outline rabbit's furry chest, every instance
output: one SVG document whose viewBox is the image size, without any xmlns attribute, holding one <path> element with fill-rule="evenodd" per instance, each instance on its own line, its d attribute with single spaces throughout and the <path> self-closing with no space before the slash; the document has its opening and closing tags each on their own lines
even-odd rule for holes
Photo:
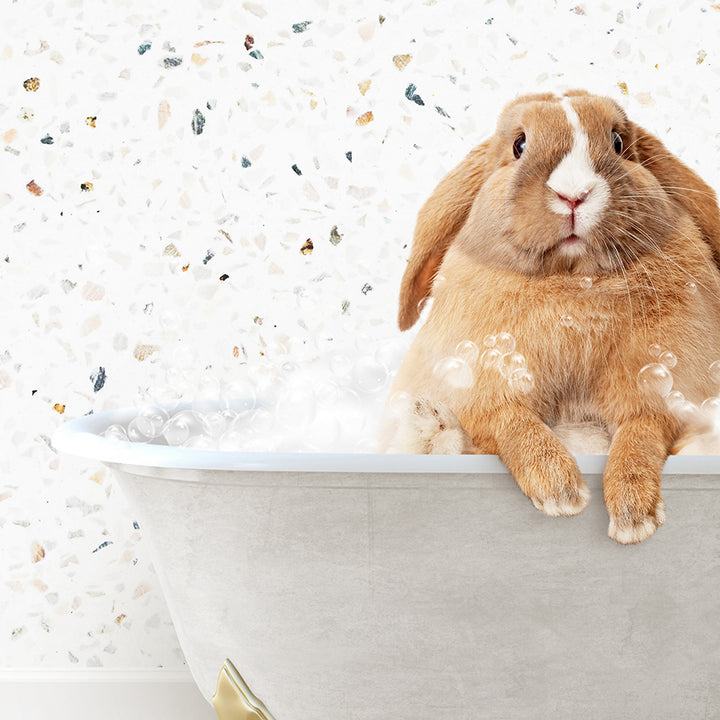
<svg viewBox="0 0 720 720">
<path fill-rule="evenodd" d="M 649 349 L 654 345 L 681 355 L 687 333 L 698 334 L 693 319 L 693 303 L 682 289 L 685 280 L 680 275 L 675 282 L 655 283 L 644 267 L 615 276 L 588 277 L 567 274 L 542 277 L 526 276 L 509 270 L 466 263 L 462 254 L 449 251 L 433 286 L 434 305 L 398 375 L 397 388 L 412 385 L 416 391 L 441 399 L 462 414 L 462 406 L 500 406 L 510 400 L 532 405 L 548 421 L 561 417 L 574 419 L 600 416 L 619 391 L 629 395 L 637 391 L 638 372 L 653 359 Z M 439 364 L 458 353 L 458 346 L 469 341 L 478 347 L 477 357 L 468 359 L 472 376 L 472 388 L 442 384 L 436 372 Z M 532 392 L 521 394 L 508 378 L 507 362 L 524 367 L 532 378 Z M 679 368 L 675 384 L 687 389 L 685 374 L 692 377 L 695 371 L 687 362 Z M 506 358 L 505 362 L 487 363 L 495 346 Z"/>
<path fill-rule="evenodd" d="M 437 353 L 447 354 L 461 342 L 469 340 L 477 344 L 481 352 L 493 347 L 502 333 L 512 336 L 515 351 L 524 356 L 528 367 L 545 385 L 564 387 L 571 391 L 589 383 L 597 373 L 596 366 L 606 366 L 610 354 L 629 352 L 627 338 L 642 332 L 652 337 L 658 313 L 652 294 L 657 291 L 638 287 L 629 292 L 624 282 L 616 278 L 591 278 L 569 275 L 530 277 L 502 269 L 484 268 L 468 273 L 453 265 L 452 258 L 442 268 L 446 273 L 433 289 L 435 304 L 428 322 L 428 336 L 433 338 Z"/>
</svg>

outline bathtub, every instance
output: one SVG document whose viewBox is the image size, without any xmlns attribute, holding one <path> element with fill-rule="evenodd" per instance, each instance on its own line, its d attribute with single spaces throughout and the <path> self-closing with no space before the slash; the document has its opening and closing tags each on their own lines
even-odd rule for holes
<svg viewBox="0 0 720 720">
<path fill-rule="evenodd" d="M 667 508 L 667 524 L 641 545 L 623 547 L 608 538 L 601 483 L 604 456 L 582 456 L 577 459 L 593 495 L 589 508 L 576 518 L 550 518 L 533 509 L 496 456 L 424 456 L 232 453 L 110 442 L 100 435 L 109 424 L 129 421 L 135 410 L 90 415 L 64 424 L 52 439 L 56 449 L 107 464 L 130 502 L 153 552 L 155 565 L 185 656 L 201 692 L 211 701 L 225 659 L 229 657 L 254 708 L 233 717 L 284 720 L 429 720 L 443 717 L 455 720 L 573 718 L 718 718 L 720 711 L 720 457 L 675 455 L 666 461 L 663 493 Z"/>
</svg>

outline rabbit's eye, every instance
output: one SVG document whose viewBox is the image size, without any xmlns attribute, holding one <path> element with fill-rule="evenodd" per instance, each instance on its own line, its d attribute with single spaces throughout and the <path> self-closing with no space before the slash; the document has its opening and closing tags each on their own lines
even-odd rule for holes
<svg viewBox="0 0 720 720">
<path fill-rule="evenodd" d="M 525 150 L 526 142 L 526 137 L 524 133 L 521 133 L 515 140 L 513 146 L 514 157 L 518 160 Z"/>
<path fill-rule="evenodd" d="M 614 151 L 619 155 L 623 152 L 623 142 L 622 138 L 618 132 L 613 130 L 611 135 L 613 144 Z"/>
</svg>

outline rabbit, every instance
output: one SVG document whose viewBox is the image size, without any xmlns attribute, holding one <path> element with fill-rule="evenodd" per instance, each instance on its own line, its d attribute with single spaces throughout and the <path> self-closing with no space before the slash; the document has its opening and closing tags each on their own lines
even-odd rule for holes
<svg viewBox="0 0 720 720">
<path fill-rule="evenodd" d="M 629 120 L 623 109 L 612 99 L 578 91 L 525 95 L 505 106 L 493 136 L 475 148 L 438 185 L 418 214 L 409 260 L 401 282 L 398 323 L 402 331 L 416 324 L 423 302 L 432 303 L 393 380 L 380 442 L 380 451 L 407 453 L 497 453 L 533 505 L 550 516 L 579 514 L 589 503 L 589 491 L 574 458 L 552 428 L 562 423 L 591 423 L 607 435 L 609 447 L 603 478 L 603 494 L 609 517 L 609 536 L 623 545 L 640 542 L 652 535 L 665 519 L 660 474 L 668 455 L 702 424 L 690 410 L 719 391 L 708 365 L 720 357 L 720 213 L 714 192 L 699 176 L 668 151 L 660 140 Z"/>
</svg>

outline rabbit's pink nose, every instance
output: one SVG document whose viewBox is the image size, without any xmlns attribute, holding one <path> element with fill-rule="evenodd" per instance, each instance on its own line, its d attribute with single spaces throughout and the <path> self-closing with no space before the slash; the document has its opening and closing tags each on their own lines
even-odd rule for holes
<svg viewBox="0 0 720 720">
<path fill-rule="evenodd" d="M 576 197 L 568 197 L 556 191 L 558 198 L 564 202 L 573 210 L 578 206 L 587 200 L 590 194 L 590 190 L 581 193 Z"/>
</svg>

